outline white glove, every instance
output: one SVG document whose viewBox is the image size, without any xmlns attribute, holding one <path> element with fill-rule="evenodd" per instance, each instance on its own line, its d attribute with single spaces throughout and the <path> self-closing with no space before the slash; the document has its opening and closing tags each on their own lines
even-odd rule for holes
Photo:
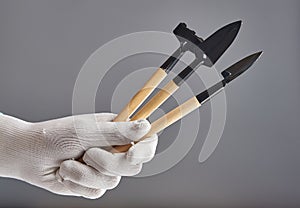
<svg viewBox="0 0 300 208">
<path fill-rule="evenodd" d="M 0 115 L 0 176 L 13 178 L 22 180 L 55 193 L 65 195 L 82 196 L 88 198 L 98 198 L 102 196 L 107 189 L 111 189 L 117 186 L 120 180 L 121 176 L 131 176 L 139 173 L 142 167 L 142 163 L 147 162 L 153 158 L 157 143 L 157 135 L 154 135 L 132 146 L 127 153 L 111 153 L 105 150 L 109 146 L 126 144 L 136 141 L 145 135 L 149 130 L 151 126 L 146 120 L 142 120 L 130 122 L 111 122 L 116 115 L 107 113 L 96 114 L 82 115 L 69 117 L 37 123 L 31 123 L 5 115 Z M 82 156 L 86 164 L 75 161 Z"/>
</svg>

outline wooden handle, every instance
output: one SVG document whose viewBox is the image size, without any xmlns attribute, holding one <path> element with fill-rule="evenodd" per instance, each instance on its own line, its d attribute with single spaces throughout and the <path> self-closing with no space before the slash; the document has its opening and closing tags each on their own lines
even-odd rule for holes
<svg viewBox="0 0 300 208">
<path fill-rule="evenodd" d="M 155 110 L 171 96 L 179 87 L 172 79 L 167 85 L 166 85 L 154 96 L 130 119 L 132 120 L 145 119 L 149 117 Z"/>
<path fill-rule="evenodd" d="M 144 85 L 133 97 L 130 101 L 122 110 L 114 120 L 116 122 L 122 121 L 126 121 L 135 111 L 145 100 L 153 91 L 167 75 L 167 74 L 163 69 L 159 68 Z"/>
<path fill-rule="evenodd" d="M 166 128 L 180 119 L 194 110 L 200 107 L 201 104 L 199 102 L 196 97 L 192 97 L 192 98 L 186 101 L 186 102 L 179 106 L 174 109 L 168 113 L 152 123 L 150 131 L 144 137 L 140 139 L 140 141 L 156 133 L 157 133 Z M 117 146 L 113 147 L 111 151 L 115 153 L 120 152 L 126 152 L 133 145 L 131 144 L 126 144 L 128 145 Z"/>
<path fill-rule="evenodd" d="M 144 119 L 148 117 L 150 115 L 166 100 L 179 88 L 179 86 L 175 84 L 173 80 L 171 80 L 168 84 L 163 87 L 157 94 L 150 99 L 150 101 L 145 104 L 130 120 L 133 120 Z M 110 151 L 115 153 L 118 152 L 126 152 L 132 146 L 131 144 L 127 144 L 127 145 L 114 146 Z"/>
<path fill-rule="evenodd" d="M 157 70 L 151 77 L 144 85 L 133 97 L 130 101 L 122 110 L 114 120 L 114 122 L 116 122 L 127 121 L 128 119 L 135 111 L 145 100 L 161 82 L 167 75 L 167 73 L 162 68 L 158 68 Z M 125 152 L 133 145 L 130 144 L 126 145 L 112 147 L 111 152 Z M 81 156 L 78 160 L 78 161 L 84 163 L 83 159 Z"/>
</svg>

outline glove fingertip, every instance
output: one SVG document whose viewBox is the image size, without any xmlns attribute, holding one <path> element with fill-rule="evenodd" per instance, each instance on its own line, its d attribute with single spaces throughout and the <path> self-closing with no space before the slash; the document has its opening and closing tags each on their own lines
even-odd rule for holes
<svg viewBox="0 0 300 208">
<path fill-rule="evenodd" d="M 132 164 L 136 164 L 150 162 L 148 161 L 152 160 L 155 155 L 156 149 L 158 142 L 158 138 L 156 134 L 152 136 L 147 138 L 144 140 L 139 142 L 131 147 L 126 154 L 126 159 Z"/>
<path fill-rule="evenodd" d="M 147 120 L 143 119 L 141 120 L 139 120 L 127 122 L 114 122 L 119 141 L 120 141 L 120 145 L 123 144 L 127 144 L 133 141 L 136 141 L 143 137 L 146 133 L 148 133 L 151 128 L 151 126 L 149 122 Z"/>
<path fill-rule="evenodd" d="M 149 131 L 151 127 L 151 124 L 145 119 L 141 119 L 139 120 L 133 121 L 133 125 L 132 129 L 135 130 L 145 131 Z"/>
<path fill-rule="evenodd" d="M 128 133 L 129 135 L 129 139 L 133 140 L 131 141 L 136 141 L 143 137 L 145 135 L 149 132 L 151 128 L 151 124 L 146 120 L 144 119 L 140 119 L 142 120 L 137 120 L 132 122 L 132 124 L 131 128 Z"/>
</svg>

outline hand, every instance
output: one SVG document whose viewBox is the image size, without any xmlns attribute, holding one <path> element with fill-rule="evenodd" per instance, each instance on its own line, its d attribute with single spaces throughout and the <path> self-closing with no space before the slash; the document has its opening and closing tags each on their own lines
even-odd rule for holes
<svg viewBox="0 0 300 208">
<path fill-rule="evenodd" d="M 105 150 L 110 146 L 127 144 L 138 140 L 146 134 L 150 129 L 151 125 L 145 120 L 141 120 L 129 122 L 111 122 L 116 115 L 108 113 L 102 113 L 100 114 L 93 114 L 74 116 L 59 119 L 36 123 L 30 123 L 5 115 L 0 115 L 0 176 L 14 178 L 22 180 L 55 193 L 65 195 L 82 196 L 88 198 L 98 198 L 102 196 L 107 189 L 111 189 L 117 186 L 122 176 L 132 176 L 139 173 L 143 163 L 150 161 L 154 156 L 157 143 L 157 135 L 154 135 L 136 144 L 125 153 L 111 153 Z M 84 163 L 75 161 L 83 155 Z"/>
</svg>

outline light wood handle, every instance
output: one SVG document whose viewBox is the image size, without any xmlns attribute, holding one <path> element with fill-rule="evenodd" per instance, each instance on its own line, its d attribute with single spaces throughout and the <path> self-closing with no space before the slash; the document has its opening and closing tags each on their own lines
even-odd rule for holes
<svg viewBox="0 0 300 208">
<path fill-rule="evenodd" d="M 130 101 L 122 110 L 114 120 L 115 122 L 126 121 L 145 100 L 153 91 L 167 75 L 167 74 L 163 69 L 159 68 L 144 85 L 133 97 Z"/>
<path fill-rule="evenodd" d="M 157 133 L 166 128 L 180 119 L 194 110 L 200 107 L 201 104 L 199 102 L 196 97 L 192 97 L 192 98 L 188 100 L 168 113 L 152 123 L 150 131 L 144 137 L 140 139 L 140 141 L 156 133 Z M 112 148 L 111 152 L 115 153 L 120 152 L 126 152 L 133 145 L 131 144 L 127 144 L 129 145 L 116 146 Z"/>
<path fill-rule="evenodd" d="M 162 68 L 158 68 L 157 70 L 144 85 L 132 98 L 130 101 L 122 110 L 114 120 L 114 122 L 116 122 L 127 121 L 128 119 L 135 111 L 147 98 L 153 91 L 161 82 L 167 75 L 167 73 Z M 128 145 L 116 146 L 114 146 L 111 150 L 111 152 L 125 152 L 133 145 L 129 144 Z M 79 161 L 83 163 L 84 163 L 83 158 L 81 157 L 77 160 Z"/>
<path fill-rule="evenodd" d="M 146 103 L 131 119 L 132 120 L 145 119 L 149 117 L 155 110 L 171 96 L 179 87 L 172 79 L 167 85 L 166 85 Z"/>
</svg>

